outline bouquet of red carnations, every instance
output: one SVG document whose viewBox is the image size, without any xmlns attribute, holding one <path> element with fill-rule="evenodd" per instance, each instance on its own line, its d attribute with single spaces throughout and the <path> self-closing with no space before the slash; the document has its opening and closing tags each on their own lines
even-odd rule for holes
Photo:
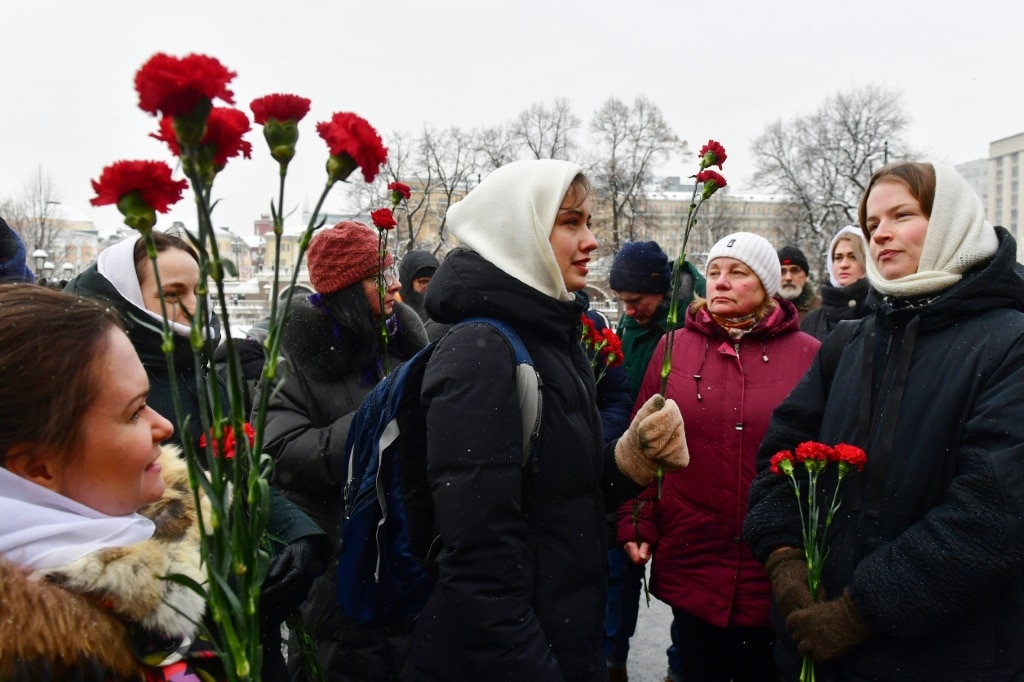
<svg viewBox="0 0 1024 682">
<path fill-rule="evenodd" d="M 604 376 L 608 368 L 620 365 L 624 360 L 621 341 L 612 329 L 608 327 L 598 330 L 590 319 L 585 314 L 582 315 L 583 329 L 581 337 L 581 344 L 590 359 L 595 371 L 596 382 L 599 382 Z"/>
<path fill-rule="evenodd" d="M 822 571 L 827 554 L 826 540 L 829 527 L 840 503 L 839 490 L 845 477 L 853 471 L 862 471 L 866 461 L 866 454 L 861 448 L 846 444 L 839 444 L 833 447 L 817 442 L 810 441 L 799 444 L 794 452 L 787 450 L 776 453 L 771 459 L 771 469 L 774 474 L 789 477 L 797 498 L 801 521 L 804 549 L 807 561 L 808 589 L 813 598 L 817 598 L 821 582 Z M 836 484 L 822 522 L 822 508 L 819 502 L 819 477 L 834 462 L 838 468 Z M 800 678 L 801 682 L 813 682 L 815 678 L 814 661 L 805 656 Z M 801 490 L 801 484 L 796 477 L 796 467 L 801 463 L 807 472 L 808 480 L 806 499 Z M 822 498 L 826 500 L 827 494 L 822 491 Z"/>
</svg>

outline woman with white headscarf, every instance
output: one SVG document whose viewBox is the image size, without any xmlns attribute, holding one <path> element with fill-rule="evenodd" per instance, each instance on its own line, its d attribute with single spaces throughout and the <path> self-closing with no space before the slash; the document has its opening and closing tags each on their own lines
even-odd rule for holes
<svg viewBox="0 0 1024 682">
<path fill-rule="evenodd" d="M 866 276 L 866 243 L 859 227 L 850 225 L 839 230 L 833 238 L 829 247 L 827 267 L 829 274 L 829 284 L 821 288 L 822 303 L 820 307 L 808 312 L 801 321 L 800 329 L 821 341 L 842 321 L 861 319 L 869 313 L 866 301 L 870 286 Z"/>
<path fill-rule="evenodd" d="M 427 288 L 425 306 L 431 318 L 450 325 L 478 315 L 510 323 L 524 342 L 540 376 L 543 411 L 534 464 L 522 465 L 523 429 L 516 392 L 512 348 L 496 328 L 480 323 L 459 324 L 438 343 L 424 374 L 421 397 L 426 414 L 428 477 L 441 549 L 437 585 L 415 625 L 408 679 L 453 680 L 506 679 L 536 682 L 562 680 L 606 681 L 608 673 L 601 653 L 607 545 L 606 514 L 654 477 L 659 462 L 668 470 L 685 465 L 687 457 L 678 408 L 673 401 L 653 400 L 642 408 L 623 437 L 605 446 L 595 395 L 595 374 L 580 345 L 583 302 L 572 293 L 585 288 L 591 254 L 598 244 L 590 231 L 590 185 L 575 164 L 554 160 L 517 161 L 497 169 L 447 214 L 448 225 L 463 247 L 449 252 Z"/>
<path fill-rule="evenodd" d="M 859 323 L 850 340 L 831 335 L 807 375 L 775 413 L 758 457 L 758 474 L 752 485 L 744 538 L 767 566 L 776 604 L 777 658 L 786 679 L 797 679 L 801 654 L 814 657 L 821 680 L 1012 680 L 1024 674 L 1024 483 L 1024 280 L 1017 270 L 1015 241 L 1008 232 L 985 221 L 982 203 L 958 173 L 940 164 L 903 162 L 885 166 L 873 175 L 859 207 L 860 224 L 869 243 L 868 273 L 874 312 Z M 771 455 L 806 441 L 855 444 L 867 453 L 867 467 L 843 483 L 840 508 L 830 527 L 823 577 L 824 600 L 816 604 L 808 593 L 797 503 L 788 480 L 769 471 Z M 839 360 L 829 369 L 820 361 L 832 351 Z"/>
</svg>

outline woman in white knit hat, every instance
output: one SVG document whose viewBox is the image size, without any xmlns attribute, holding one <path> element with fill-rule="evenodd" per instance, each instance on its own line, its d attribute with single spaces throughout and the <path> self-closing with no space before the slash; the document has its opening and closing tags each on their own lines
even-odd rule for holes
<svg viewBox="0 0 1024 682">
<path fill-rule="evenodd" d="M 653 557 L 651 591 L 673 608 L 679 659 L 669 660 L 669 679 L 742 682 L 776 680 L 771 652 L 773 636 L 769 621 L 770 586 L 761 565 L 739 539 L 749 484 L 755 473 L 755 456 L 772 412 L 809 367 L 820 343 L 799 331 L 798 311 L 792 302 L 771 294 L 778 291 L 781 277 L 776 249 L 761 236 L 743 232 L 725 236 L 710 249 L 706 270 L 706 299 L 699 298 L 687 309 L 684 329 L 674 332 L 671 365 L 665 396 L 676 400 L 683 415 L 691 462 L 687 470 L 665 475 L 659 500 L 657 485 L 652 483 L 640 498 L 638 513 L 620 513 L 618 538 L 636 563 Z M 658 392 L 667 336 L 659 342 L 640 387 L 637 406 Z"/>
<path fill-rule="evenodd" d="M 832 334 L 819 355 L 839 360 L 816 365 L 776 412 L 759 456 L 744 536 L 757 556 L 767 561 L 779 610 L 777 657 L 786 679 L 797 678 L 801 654 L 814 657 L 820 674 L 843 680 L 1012 680 L 1024 675 L 1024 457 L 1024 280 L 1018 272 L 1015 241 L 1005 229 L 987 223 L 980 199 L 955 171 L 941 164 L 902 162 L 885 166 L 873 174 L 859 208 L 860 225 L 869 243 L 867 270 L 874 313 L 859 322 L 851 335 Z M 769 472 L 770 456 L 807 440 L 858 445 L 867 453 L 867 467 L 844 483 L 840 508 L 831 524 L 821 603 L 814 603 L 807 591 L 798 509 L 788 481 Z"/>
<path fill-rule="evenodd" d="M 523 421 L 516 393 L 512 347 L 493 326 L 481 323 L 458 324 L 438 343 L 423 376 L 422 399 L 426 414 L 428 474 L 439 548 L 437 583 L 415 626 L 407 679 L 452 680 L 608 681 L 601 649 L 607 543 L 605 514 L 653 478 L 660 462 L 667 470 L 686 464 L 680 414 L 672 401 L 651 401 L 621 438 L 605 446 L 596 402 L 594 369 L 580 347 L 582 302 L 573 293 L 584 289 L 596 240 L 591 232 L 590 185 L 575 164 L 554 160 L 517 161 L 497 169 L 447 213 L 448 225 L 463 247 L 450 252 L 434 275 L 424 301 L 431 318 L 451 325 L 472 317 L 496 318 L 511 325 L 527 347 L 540 376 L 543 411 L 534 459 L 523 465 Z"/>
</svg>

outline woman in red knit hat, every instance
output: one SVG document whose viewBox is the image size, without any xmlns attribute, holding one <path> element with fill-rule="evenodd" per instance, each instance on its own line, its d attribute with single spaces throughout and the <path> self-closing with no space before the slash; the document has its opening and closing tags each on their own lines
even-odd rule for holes
<svg viewBox="0 0 1024 682">
<path fill-rule="evenodd" d="M 275 458 L 274 483 L 328 533 L 333 548 L 339 541 L 344 471 L 341 464 L 350 421 L 366 394 L 385 376 L 381 338 L 381 307 L 377 279 L 381 271 L 377 231 L 359 222 L 346 221 L 316 233 L 308 250 L 308 270 L 316 293 L 305 299 L 292 299 L 292 311 L 283 329 L 282 350 L 287 360 L 287 379 L 271 399 L 266 422 L 266 451 Z M 336 606 L 335 568 L 330 566 L 314 585 L 302 609 L 307 631 L 317 642 L 319 663 L 329 679 L 370 680 L 395 680 L 408 637 L 402 633 L 376 632 L 347 620 Z M 428 342 L 418 314 L 395 299 L 401 285 L 392 268 L 392 254 L 385 256 L 383 311 L 388 337 L 387 351 L 391 367 L 408 358 Z M 301 656 L 289 656 L 292 679 L 302 679 Z"/>
</svg>

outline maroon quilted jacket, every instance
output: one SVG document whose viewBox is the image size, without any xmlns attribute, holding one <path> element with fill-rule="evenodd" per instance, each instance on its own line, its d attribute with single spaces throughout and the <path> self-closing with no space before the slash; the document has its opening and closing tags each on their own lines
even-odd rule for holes
<svg viewBox="0 0 1024 682">
<path fill-rule="evenodd" d="M 633 503 L 627 502 L 620 510 L 617 538 L 620 543 L 639 540 L 653 546 L 652 593 L 675 608 L 681 608 L 715 626 L 769 626 L 770 586 L 761 564 L 740 539 L 750 483 L 755 474 L 755 457 L 773 409 L 785 398 L 811 364 L 820 343 L 800 330 L 797 310 L 790 302 L 775 298 L 780 305 L 737 343 L 703 310 L 695 314 L 688 310 L 684 329 L 677 332 L 666 396 L 675 400 L 682 412 L 690 455 L 689 467 L 664 476 L 660 501 L 654 483 L 638 498 L 635 525 Z M 661 365 L 667 337 L 660 339 L 639 391 L 637 407 L 659 390 Z"/>
</svg>

